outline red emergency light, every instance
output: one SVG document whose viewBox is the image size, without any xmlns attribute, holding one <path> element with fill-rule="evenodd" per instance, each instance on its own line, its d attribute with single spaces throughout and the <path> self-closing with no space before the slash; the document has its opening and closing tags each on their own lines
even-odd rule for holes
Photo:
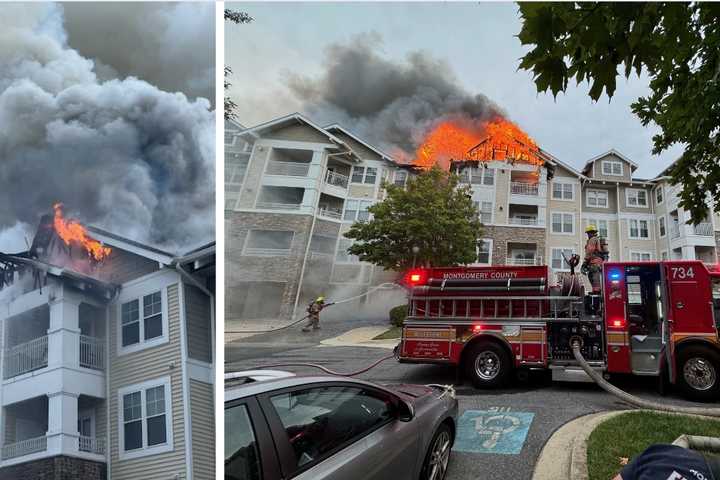
<svg viewBox="0 0 720 480">
<path fill-rule="evenodd" d="M 625 320 L 623 319 L 615 319 L 611 321 L 611 326 L 615 328 L 624 328 L 625 326 Z"/>
<path fill-rule="evenodd" d="M 427 271 L 416 269 L 418 270 L 413 270 L 409 271 L 406 275 L 406 281 L 409 285 L 414 286 L 425 284 L 427 280 Z"/>
</svg>

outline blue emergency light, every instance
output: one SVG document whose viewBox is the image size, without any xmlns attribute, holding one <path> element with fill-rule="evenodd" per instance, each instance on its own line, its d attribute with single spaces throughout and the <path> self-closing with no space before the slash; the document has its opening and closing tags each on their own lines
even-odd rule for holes
<svg viewBox="0 0 720 480">
<path fill-rule="evenodd" d="M 620 271 L 614 269 L 609 272 L 609 279 L 615 281 L 616 281 L 620 280 L 622 275 Z"/>
</svg>

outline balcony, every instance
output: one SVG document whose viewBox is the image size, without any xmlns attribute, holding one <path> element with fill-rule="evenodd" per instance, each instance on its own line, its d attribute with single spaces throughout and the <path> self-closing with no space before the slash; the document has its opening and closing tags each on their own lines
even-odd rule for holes
<svg viewBox="0 0 720 480">
<path fill-rule="evenodd" d="M 101 455 L 105 455 L 105 442 L 103 438 L 99 438 L 84 436 L 80 435 L 79 438 L 79 451 L 84 452 L 91 453 Z"/>
<path fill-rule="evenodd" d="M 321 207 L 319 210 L 319 216 L 329 218 L 335 220 L 342 220 L 343 213 L 342 209 L 338 209 L 329 207 Z"/>
<path fill-rule="evenodd" d="M 507 257 L 505 263 L 506 265 L 523 266 L 527 266 L 542 265 L 542 257 L 529 258 L 513 257 Z"/>
<path fill-rule="evenodd" d="M 301 208 L 301 204 L 287 203 L 263 202 L 258 202 L 255 207 L 259 209 L 280 210 L 298 210 Z"/>
<path fill-rule="evenodd" d="M 328 170 L 325 177 L 325 183 L 330 185 L 344 189 L 348 188 L 349 181 L 349 177 L 345 175 L 339 174 L 339 173 Z"/>
<path fill-rule="evenodd" d="M 670 235 L 671 239 L 679 238 L 680 234 L 680 230 L 678 226 L 677 225 L 673 225 L 670 229 Z"/>
<path fill-rule="evenodd" d="M 98 370 L 104 370 L 105 366 L 105 345 L 103 340 L 101 339 L 84 335 L 80 335 L 80 353 L 79 362 L 81 367 L 83 367 Z"/>
<path fill-rule="evenodd" d="M 43 368 L 47 367 L 48 363 L 48 336 L 43 336 L 22 344 L 11 347 L 6 350 L 4 361 L 3 378 L 7 379 Z"/>
<path fill-rule="evenodd" d="M 709 222 L 703 222 L 693 226 L 693 231 L 695 235 L 704 236 L 713 236 L 714 232 L 712 224 Z"/>
<path fill-rule="evenodd" d="M 537 183 L 511 182 L 510 186 L 511 194 L 516 195 L 534 196 L 538 196 L 539 191 L 539 187 Z"/>
<path fill-rule="evenodd" d="M 7 460 L 44 451 L 47 449 L 47 437 L 45 435 L 31 438 L 13 443 L 3 445 L 1 455 L 3 460 Z"/>
<path fill-rule="evenodd" d="M 310 165 L 309 163 L 278 161 L 271 161 L 273 160 L 267 162 L 266 175 L 295 176 L 304 177 L 308 175 Z"/>
<path fill-rule="evenodd" d="M 539 225 L 537 217 L 511 217 L 508 222 L 513 225 L 518 225 L 535 226 Z"/>
</svg>

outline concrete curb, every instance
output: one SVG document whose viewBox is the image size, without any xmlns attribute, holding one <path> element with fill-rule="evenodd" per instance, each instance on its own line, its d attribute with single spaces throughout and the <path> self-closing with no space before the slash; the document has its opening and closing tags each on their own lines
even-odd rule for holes
<svg viewBox="0 0 720 480">
<path fill-rule="evenodd" d="M 392 349 L 399 343 L 400 339 L 371 340 L 376 336 L 381 334 L 388 330 L 388 326 L 382 326 L 374 327 L 360 327 L 346 332 L 339 336 L 320 341 L 321 346 L 340 346 L 363 347 L 368 347 Z"/>
</svg>

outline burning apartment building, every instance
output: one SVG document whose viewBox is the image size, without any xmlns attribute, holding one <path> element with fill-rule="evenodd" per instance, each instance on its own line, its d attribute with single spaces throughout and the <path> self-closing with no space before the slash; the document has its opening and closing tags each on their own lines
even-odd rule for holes
<svg viewBox="0 0 720 480">
<path fill-rule="evenodd" d="M 0 479 L 35 478 L 129 479 L 145 478 L 214 479 L 214 308 L 215 246 L 213 242 L 178 255 L 64 218 L 61 204 L 55 206 L 53 214 L 43 216 L 29 250 L 17 253 L 0 253 L 0 340 L 4 349 L 0 361 L 2 380 L 0 390 L 1 417 Z"/>
</svg>

